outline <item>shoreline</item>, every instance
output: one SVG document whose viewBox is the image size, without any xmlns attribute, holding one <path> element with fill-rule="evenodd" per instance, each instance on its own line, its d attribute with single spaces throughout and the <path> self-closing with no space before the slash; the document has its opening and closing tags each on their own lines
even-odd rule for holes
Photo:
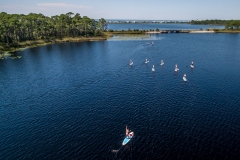
<svg viewBox="0 0 240 160">
<path fill-rule="evenodd" d="M 240 30 L 234 30 L 214 29 L 210 29 L 208 30 L 178 30 L 178 32 L 167 32 L 167 30 L 153 31 L 129 31 L 125 30 L 119 31 L 118 30 L 114 31 L 106 31 L 103 36 L 87 37 L 72 37 L 56 38 L 52 38 L 40 40 L 29 40 L 22 42 L 17 43 L 19 44 L 12 44 L 9 46 L 4 45 L 6 44 L 0 44 L 0 59 L 3 59 L 5 54 L 12 53 L 19 51 L 24 50 L 28 48 L 32 48 L 46 45 L 58 43 L 75 42 L 97 41 L 104 41 L 115 35 L 134 35 L 151 34 L 155 34 L 174 33 L 231 33 L 236 34 L 240 33 Z"/>
<path fill-rule="evenodd" d="M 188 33 L 217 33 L 214 31 L 191 31 Z"/>
<path fill-rule="evenodd" d="M 12 44 L 9 46 L 4 45 L 0 45 L 0 58 L 3 58 L 3 54 L 19 51 L 29 48 L 31 48 L 48 45 L 51 44 L 59 43 L 74 42 L 78 42 L 95 41 L 102 41 L 107 40 L 107 38 L 103 36 L 97 36 L 95 37 L 72 37 L 56 38 L 52 38 L 40 40 L 29 40 L 22 42 L 17 43 L 19 44 Z"/>
</svg>

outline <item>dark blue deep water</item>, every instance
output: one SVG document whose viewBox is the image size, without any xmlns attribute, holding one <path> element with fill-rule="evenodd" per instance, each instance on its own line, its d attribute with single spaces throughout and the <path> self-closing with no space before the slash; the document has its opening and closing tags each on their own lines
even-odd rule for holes
<svg viewBox="0 0 240 160">
<path fill-rule="evenodd" d="M 115 159 L 184 159 L 238 159 L 240 155 L 240 59 L 240 34 L 158 34 L 145 39 L 114 37 L 110 40 L 97 42 L 63 43 L 28 49 L 17 53 L 21 58 L 7 58 L 0 61 L 0 83 L 1 87 L 0 94 L 0 159 Z M 135 132 L 135 138 L 125 146 L 120 147 L 124 137 L 126 124 Z M 184 83 L 181 76 L 186 72 L 188 81 Z M 174 73 L 174 67 L 177 63 L 179 67 L 179 73 Z M 195 68 L 191 70 L 189 64 L 194 60 Z M 133 67 L 128 66 L 130 58 L 134 63 Z M 165 62 L 164 66 L 159 66 L 161 58 Z M 152 73 L 151 68 L 155 64 L 156 73 Z M 146 66 L 144 62 L 147 57 L 150 62 Z M 146 45 L 146 42 L 154 42 L 154 45 Z M 117 154 L 111 151 L 121 148 Z"/>
</svg>

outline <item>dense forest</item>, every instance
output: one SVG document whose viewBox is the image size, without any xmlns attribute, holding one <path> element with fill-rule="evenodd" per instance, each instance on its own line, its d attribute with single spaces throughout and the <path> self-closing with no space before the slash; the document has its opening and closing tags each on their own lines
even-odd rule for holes
<svg viewBox="0 0 240 160">
<path fill-rule="evenodd" d="M 42 14 L 31 13 L 27 15 L 21 14 L 8 14 L 5 12 L 0 12 L 0 43 L 5 44 L 16 44 L 23 41 L 30 40 L 36 40 L 52 38 L 72 37 L 83 36 L 103 36 L 103 31 L 107 29 L 107 25 L 106 20 L 102 18 L 97 21 L 91 19 L 86 16 L 81 17 L 79 13 L 75 14 L 71 12 L 65 14 L 57 15 L 49 17 Z"/>
<path fill-rule="evenodd" d="M 225 27 L 225 29 L 240 29 L 240 20 L 193 20 L 192 19 L 191 24 L 197 24 L 210 25 L 208 24 L 213 25 L 224 25 Z"/>
</svg>

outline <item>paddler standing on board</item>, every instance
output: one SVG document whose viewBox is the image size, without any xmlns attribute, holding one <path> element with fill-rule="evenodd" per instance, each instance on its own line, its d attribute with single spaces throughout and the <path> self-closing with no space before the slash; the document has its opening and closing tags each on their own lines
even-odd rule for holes
<svg viewBox="0 0 240 160">
<path fill-rule="evenodd" d="M 126 126 L 126 135 L 127 137 L 130 132 L 130 129 Z"/>
</svg>

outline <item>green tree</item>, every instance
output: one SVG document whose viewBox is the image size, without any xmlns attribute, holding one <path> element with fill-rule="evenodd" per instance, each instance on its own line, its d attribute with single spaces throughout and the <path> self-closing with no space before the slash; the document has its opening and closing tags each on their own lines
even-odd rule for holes
<svg viewBox="0 0 240 160">
<path fill-rule="evenodd" d="M 105 19 L 104 18 L 100 18 L 102 19 L 99 19 L 98 23 L 99 29 L 103 31 L 107 30 L 107 25 L 108 25 Z"/>
<path fill-rule="evenodd" d="M 102 18 L 99 23 L 93 19 L 91 19 L 86 16 L 81 17 L 79 13 L 74 15 L 71 11 L 65 14 L 57 15 L 51 17 L 45 16 L 42 14 L 31 13 L 27 15 L 19 14 L 8 14 L 5 12 L 0 12 L 0 42 L 8 44 L 13 43 L 17 43 L 21 41 L 31 40 L 36 39 L 46 39 L 50 37 L 78 36 L 85 36 L 100 35 L 107 27 L 106 21 Z"/>
<path fill-rule="evenodd" d="M 0 15 L 0 23 L 2 30 L 4 38 L 4 40 L 8 45 L 9 43 L 9 39 L 10 27 L 9 18 L 10 20 L 10 15 L 9 15 L 5 12 L 1 12 Z"/>
</svg>

